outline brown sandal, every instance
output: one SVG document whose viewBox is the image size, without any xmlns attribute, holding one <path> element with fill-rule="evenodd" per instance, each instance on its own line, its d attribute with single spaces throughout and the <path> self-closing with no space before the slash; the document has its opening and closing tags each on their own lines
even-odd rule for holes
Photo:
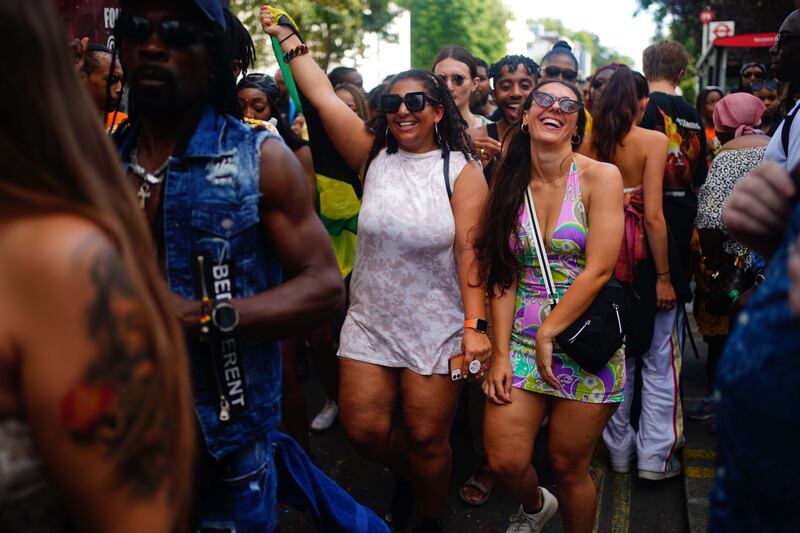
<svg viewBox="0 0 800 533">
<path fill-rule="evenodd" d="M 465 504 L 476 507 L 484 504 L 491 496 L 495 483 L 494 475 L 490 469 L 486 467 L 479 467 L 472 475 L 461 487 L 459 491 L 459 497 Z M 491 482 L 487 484 L 482 483 L 475 478 L 478 473 L 487 473 L 491 478 Z M 464 490 L 468 488 L 473 488 L 481 494 L 480 499 L 471 499 Z"/>
</svg>

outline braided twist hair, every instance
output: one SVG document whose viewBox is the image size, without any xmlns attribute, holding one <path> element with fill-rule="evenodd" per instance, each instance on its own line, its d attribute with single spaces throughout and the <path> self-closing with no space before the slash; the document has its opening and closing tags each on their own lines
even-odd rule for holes
<svg viewBox="0 0 800 533">
<path fill-rule="evenodd" d="M 537 80 L 540 75 L 539 70 L 539 66 L 535 61 L 528 57 L 521 55 L 506 55 L 491 66 L 488 72 L 489 78 L 493 81 L 502 75 L 502 68 L 506 67 L 509 73 L 514 73 L 519 66 L 524 67 L 528 74 L 534 76 Z"/>
<path fill-rule="evenodd" d="M 250 33 L 241 21 L 227 8 L 223 8 L 226 22 L 226 38 L 232 60 L 239 63 L 242 75 L 246 75 L 250 67 L 256 63 L 256 49 Z"/>
<path fill-rule="evenodd" d="M 413 80 L 421 83 L 427 96 L 438 104 L 443 106 L 444 112 L 434 131 L 435 141 L 442 150 L 443 157 L 448 151 L 460 151 L 469 160 L 476 158 L 474 146 L 471 138 L 467 132 L 467 124 L 461 116 L 443 77 L 434 75 L 429 72 L 420 70 L 408 70 L 398 74 L 392 79 L 385 93 L 391 93 L 395 84 L 402 80 Z M 369 129 L 375 134 L 374 141 L 366 162 L 364 175 L 372 161 L 382 149 L 386 147 L 387 153 L 392 154 L 398 152 L 398 143 L 388 130 L 388 121 L 384 112 L 379 112 L 368 124 Z"/>
</svg>

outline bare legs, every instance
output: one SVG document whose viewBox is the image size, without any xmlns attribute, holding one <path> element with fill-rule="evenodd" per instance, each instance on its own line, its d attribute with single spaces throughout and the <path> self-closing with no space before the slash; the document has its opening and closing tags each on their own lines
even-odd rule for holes
<svg viewBox="0 0 800 533">
<path fill-rule="evenodd" d="M 449 436 L 454 411 L 461 387 L 451 382 L 447 375 L 422 376 L 405 369 L 396 369 L 345 359 L 340 359 L 340 420 L 352 444 L 364 455 L 380 462 L 398 474 L 410 472 L 414 481 L 417 509 L 421 518 L 436 519 L 440 517 L 446 497 L 451 463 Z M 395 407 L 402 397 L 402 421 L 393 420 Z"/>
<path fill-rule="evenodd" d="M 490 466 L 502 484 L 521 501 L 525 513 L 539 512 L 542 504 L 537 475 L 531 464 L 534 443 L 544 417 L 550 405 L 549 448 L 563 524 L 567 532 L 588 532 L 592 529 L 596 507 L 596 490 L 589 474 L 589 466 L 594 449 L 606 423 L 616 409 L 616 404 L 592 404 L 556 398 L 512 388 L 512 404 L 501 406 L 487 402 L 484 430 L 484 438 Z"/>
</svg>

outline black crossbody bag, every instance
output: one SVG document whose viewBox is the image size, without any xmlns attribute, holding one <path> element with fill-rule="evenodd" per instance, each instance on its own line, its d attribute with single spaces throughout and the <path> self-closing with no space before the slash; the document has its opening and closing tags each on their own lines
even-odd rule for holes
<svg viewBox="0 0 800 533">
<path fill-rule="evenodd" d="M 590 372 L 596 372 L 602 369 L 623 344 L 627 323 L 627 294 L 622 284 L 613 277 L 610 281 L 603 287 L 589 307 L 580 317 L 555 338 L 559 349 L 572 358 L 584 369 Z M 546 291 L 551 302 L 550 311 L 558 304 L 558 296 L 548 259 L 545 244 L 536 214 L 532 191 L 529 186 L 526 190 L 526 201 L 529 217 L 530 233 L 533 237 L 533 247 L 539 261 Z"/>
</svg>

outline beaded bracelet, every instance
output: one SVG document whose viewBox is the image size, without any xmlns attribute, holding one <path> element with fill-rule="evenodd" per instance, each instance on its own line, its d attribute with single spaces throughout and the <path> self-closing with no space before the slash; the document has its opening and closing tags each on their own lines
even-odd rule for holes
<svg viewBox="0 0 800 533">
<path fill-rule="evenodd" d="M 283 57 L 285 63 L 289 63 L 293 59 L 296 57 L 310 53 L 309 52 L 309 47 L 305 44 L 301 44 L 296 47 L 286 52 Z"/>
<path fill-rule="evenodd" d="M 201 342 L 208 342 L 209 340 L 211 318 L 210 302 L 208 296 L 202 296 L 201 301 L 200 332 L 201 333 L 200 338 Z"/>
</svg>

